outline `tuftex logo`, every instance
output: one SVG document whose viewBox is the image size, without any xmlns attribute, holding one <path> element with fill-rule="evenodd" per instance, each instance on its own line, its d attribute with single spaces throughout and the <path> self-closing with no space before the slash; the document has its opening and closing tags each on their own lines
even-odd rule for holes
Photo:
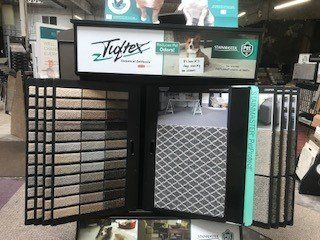
<svg viewBox="0 0 320 240">
<path fill-rule="evenodd" d="M 137 43 L 139 42 L 132 43 L 126 40 L 123 41 L 119 38 L 116 38 L 108 40 L 105 41 L 93 42 L 92 45 L 101 44 L 103 47 L 101 53 L 96 53 L 92 54 L 93 58 L 93 61 L 102 61 L 112 59 L 114 60 L 114 62 L 118 61 L 119 59 L 131 56 L 138 54 L 141 54 L 146 51 L 150 49 L 149 45 L 150 41 L 142 43 Z"/>
</svg>

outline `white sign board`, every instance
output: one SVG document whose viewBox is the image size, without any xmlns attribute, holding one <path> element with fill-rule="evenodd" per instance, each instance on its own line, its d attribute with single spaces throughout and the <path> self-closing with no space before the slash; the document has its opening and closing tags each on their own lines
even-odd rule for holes
<svg viewBox="0 0 320 240">
<path fill-rule="evenodd" d="M 59 30 L 63 30 L 63 28 L 57 26 L 46 24 L 40 23 L 36 23 L 36 36 L 35 51 L 35 55 L 36 65 L 37 69 L 34 69 L 35 77 L 40 78 L 59 78 L 59 61 L 58 52 L 57 33 Z"/>
<path fill-rule="evenodd" d="M 182 74 L 192 75 L 193 74 L 203 74 L 204 72 L 204 58 L 180 58 L 179 61 L 179 73 Z"/>
<path fill-rule="evenodd" d="M 162 42 L 164 39 L 164 31 L 161 30 L 157 31 L 151 30 L 133 29 L 111 28 L 77 26 L 77 68 L 78 72 L 103 73 L 141 74 L 162 75 L 163 56 L 160 54 L 156 54 L 156 42 Z"/>
</svg>

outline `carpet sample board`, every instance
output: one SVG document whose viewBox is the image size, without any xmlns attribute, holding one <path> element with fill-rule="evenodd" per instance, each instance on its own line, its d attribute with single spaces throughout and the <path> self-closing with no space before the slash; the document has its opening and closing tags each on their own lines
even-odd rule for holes
<svg viewBox="0 0 320 240">
<path fill-rule="evenodd" d="M 213 216 L 214 217 L 224 217 L 226 186 L 227 146 L 227 129 L 223 128 L 184 126 L 158 125 L 157 130 L 157 144 L 155 166 L 155 207 L 165 209 Z"/>
<path fill-rule="evenodd" d="M 76 83 L 68 82 L 66 87 L 62 86 L 66 83 L 50 80 L 45 80 L 29 79 L 26 84 L 25 88 L 27 107 L 27 129 L 28 133 L 26 179 L 26 213 L 25 220 L 26 224 L 54 224 L 75 220 L 82 214 L 86 214 L 109 211 L 113 209 L 123 212 L 129 203 L 127 189 L 128 185 L 127 178 L 128 169 L 134 172 L 135 160 L 131 159 L 127 165 L 128 159 L 132 158 L 135 154 L 128 155 L 128 117 L 130 94 L 130 90 L 116 90 L 101 87 L 106 90 L 89 89 L 96 86 L 92 83 L 86 88 Z"/>
<path fill-rule="evenodd" d="M 148 92 L 150 96 L 150 105 L 146 114 L 146 121 L 151 123 L 146 131 L 147 139 L 145 148 L 150 150 L 145 161 L 144 170 L 145 174 L 143 184 L 143 205 L 146 209 L 171 216 L 204 218 L 219 221 L 227 221 L 245 225 L 250 223 L 252 205 L 248 204 L 247 192 L 253 195 L 254 186 L 247 183 L 254 179 L 254 170 L 250 171 L 246 169 L 249 153 L 248 140 L 252 136 L 248 133 L 248 129 L 255 130 L 255 126 L 250 127 L 249 115 L 256 119 L 258 100 L 258 89 L 249 87 L 224 89 L 211 89 L 201 86 L 198 92 L 187 88 L 164 87 Z M 246 176 L 249 172 L 252 174 L 247 182 Z M 250 209 L 249 211 L 244 207 L 248 205 Z"/>
<path fill-rule="evenodd" d="M 270 127 L 260 124 L 258 128 L 258 144 L 257 149 L 255 177 L 254 225 L 266 228 L 274 228 L 283 227 L 287 225 L 292 225 L 293 221 L 294 190 L 294 173 L 296 157 L 297 125 L 297 107 L 299 91 L 295 88 L 283 87 L 260 87 L 260 104 L 267 96 L 274 101 L 268 105 L 273 115 L 270 121 Z"/>
</svg>

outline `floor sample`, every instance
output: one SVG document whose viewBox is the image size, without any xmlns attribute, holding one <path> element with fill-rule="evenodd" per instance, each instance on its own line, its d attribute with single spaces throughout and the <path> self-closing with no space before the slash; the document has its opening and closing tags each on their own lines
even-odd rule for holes
<svg viewBox="0 0 320 240">
<path fill-rule="evenodd" d="M 0 218 L 2 219 L 0 225 L 0 233 L 1 239 L 12 240 L 31 240 L 35 239 L 48 240 L 74 240 L 76 233 L 76 223 L 65 224 L 54 227 L 50 226 L 25 226 L 24 221 L 24 214 L 22 214 L 24 211 L 24 187 L 21 187 L 18 191 L 10 200 L 0 211 Z M 0 183 L 1 188 L 8 187 L 8 185 L 4 185 Z"/>
<path fill-rule="evenodd" d="M 0 178 L 0 209 L 6 204 L 13 195 L 17 192 L 19 188 L 23 185 L 24 181 L 20 179 L 14 179 L 4 178 Z"/>
<path fill-rule="evenodd" d="M 155 207 L 170 210 L 189 212 L 217 217 L 224 217 L 225 197 L 227 150 L 227 129 L 223 128 L 183 126 L 176 126 L 158 125 L 157 134 L 157 144 L 155 164 L 155 193 L 154 200 Z"/>
</svg>

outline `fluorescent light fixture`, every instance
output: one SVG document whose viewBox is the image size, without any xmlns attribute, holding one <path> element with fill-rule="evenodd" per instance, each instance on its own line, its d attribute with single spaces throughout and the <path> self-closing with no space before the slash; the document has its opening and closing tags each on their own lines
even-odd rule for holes
<svg viewBox="0 0 320 240">
<path fill-rule="evenodd" d="M 83 18 L 77 15 L 74 15 L 75 18 L 79 20 L 83 20 Z"/>
<path fill-rule="evenodd" d="M 285 2 L 287 3 L 280 4 L 274 7 L 275 10 L 279 10 L 290 7 L 300 4 L 312 1 L 310 0 L 292 0 L 294 1 Z"/>
<path fill-rule="evenodd" d="M 246 13 L 246 12 L 242 12 L 238 14 L 238 18 L 242 17 L 247 14 Z"/>
</svg>

